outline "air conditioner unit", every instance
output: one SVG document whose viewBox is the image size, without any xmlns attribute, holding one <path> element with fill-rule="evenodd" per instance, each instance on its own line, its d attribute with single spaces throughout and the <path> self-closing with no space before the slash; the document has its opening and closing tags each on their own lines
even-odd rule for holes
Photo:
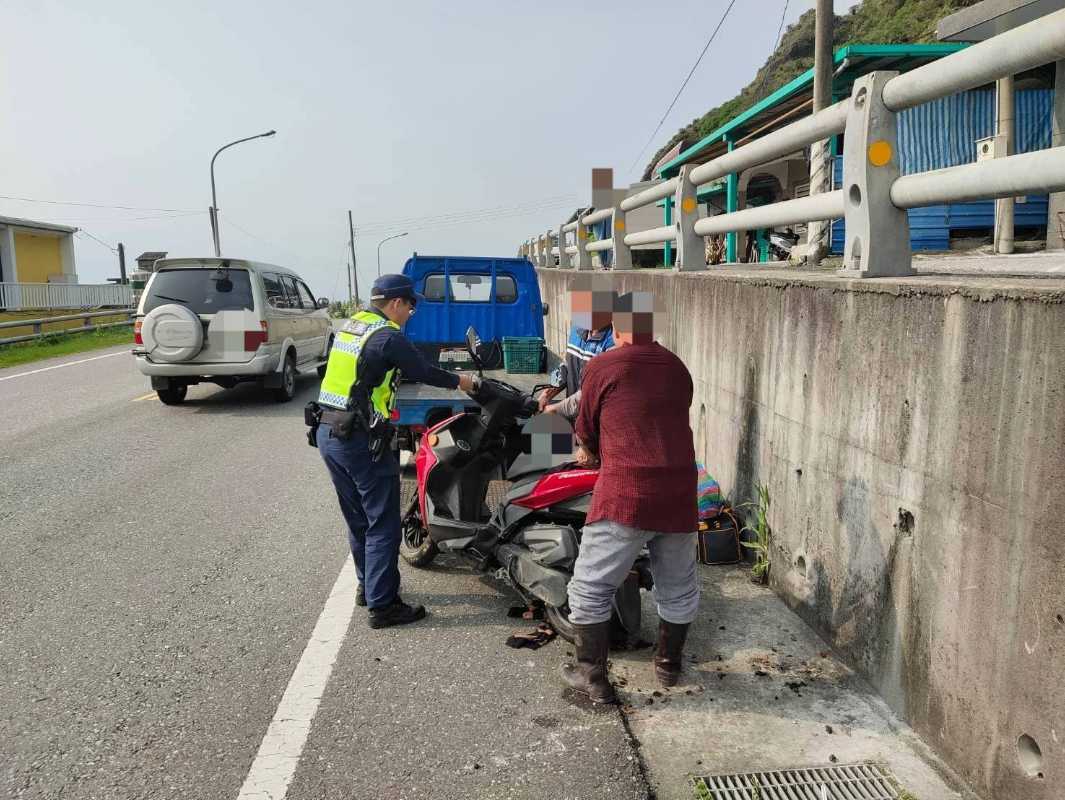
<svg viewBox="0 0 1065 800">
<path fill-rule="evenodd" d="M 1006 156 L 1006 137 L 1002 134 L 976 140 L 976 161 L 979 162 L 998 158 Z"/>
</svg>

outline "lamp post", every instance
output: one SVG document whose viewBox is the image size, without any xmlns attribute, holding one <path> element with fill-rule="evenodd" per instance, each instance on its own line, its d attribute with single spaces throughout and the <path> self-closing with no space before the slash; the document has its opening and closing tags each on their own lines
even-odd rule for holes
<svg viewBox="0 0 1065 800">
<path fill-rule="evenodd" d="M 214 168 L 215 161 L 220 153 L 229 148 L 238 144 L 260 138 L 272 137 L 277 133 L 274 129 L 264 133 L 230 142 L 217 150 L 211 160 L 210 168 L 212 199 L 212 205 L 210 211 L 210 217 L 212 232 L 212 238 L 215 256 L 220 258 L 220 245 L 215 181 Z"/>
<path fill-rule="evenodd" d="M 378 277 L 380 277 L 381 273 L 380 253 L 381 245 L 388 241 L 408 235 L 408 232 L 404 232 L 386 238 L 379 243 L 377 249 L 377 255 Z"/>
</svg>

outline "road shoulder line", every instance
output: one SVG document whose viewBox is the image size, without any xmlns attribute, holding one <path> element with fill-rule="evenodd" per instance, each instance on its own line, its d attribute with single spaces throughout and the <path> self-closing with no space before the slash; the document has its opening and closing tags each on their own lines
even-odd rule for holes
<svg viewBox="0 0 1065 800">
<path fill-rule="evenodd" d="M 294 775 L 322 696 L 325 690 L 354 612 L 356 583 L 352 561 L 347 557 L 278 706 L 236 800 L 280 800 L 285 797 L 290 783 Z"/>
<path fill-rule="evenodd" d="M 85 363 L 115 356 L 122 355 L 128 355 L 130 351 L 127 347 L 122 350 L 114 353 L 110 353 L 99 356 L 77 360 L 12 375 L 0 377 L 0 382 L 17 378 L 24 377 L 61 368 Z"/>
</svg>

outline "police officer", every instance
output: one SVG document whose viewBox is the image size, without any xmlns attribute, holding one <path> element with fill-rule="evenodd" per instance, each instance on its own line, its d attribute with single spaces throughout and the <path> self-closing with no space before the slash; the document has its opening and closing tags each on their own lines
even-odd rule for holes
<svg viewBox="0 0 1065 800">
<path fill-rule="evenodd" d="M 401 331 L 423 297 L 414 291 L 413 282 L 404 275 L 391 274 L 378 277 L 371 290 L 371 309 L 356 313 L 335 336 L 318 400 L 322 413 L 316 443 L 334 484 L 347 527 L 349 541 L 359 583 L 356 604 L 369 607 L 369 627 L 379 628 L 410 623 L 425 617 L 425 606 L 409 606 L 399 597 L 398 555 L 401 535 L 399 465 L 391 446 L 389 421 L 399 377 L 439 387 L 471 391 L 477 382 L 474 375 L 449 372 L 432 366 Z"/>
</svg>

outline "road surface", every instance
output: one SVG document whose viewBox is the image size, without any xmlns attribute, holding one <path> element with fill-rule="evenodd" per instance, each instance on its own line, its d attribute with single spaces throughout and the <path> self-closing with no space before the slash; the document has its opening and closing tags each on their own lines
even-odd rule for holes
<svg viewBox="0 0 1065 800">
<path fill-rule="evenodd" d="M 404 596 L 428 606 L 432 616 L 415 626 L 372 632 L 352 602 L 353 584 L 341 518 L 316 450 L 305 445 L 302 406 L 317 390 L 317 379 L 305 377 L 297 400 L 282 406 L 250 385 L 226 391 L 209 385 L 191 387 L 186 406 L 169 408 L 156 401 L 124 347 L 0 370 L 0 550 L 0 790 L 15 798 L 316 798 L 639 798 L 647 788 L 617 711 L 591 715 L 565 702 L 556 673 L 568 647 L 557 642 L 536 651 L 507 649 L 503 640 L 518 626 L 504 616 L 512 598 L 459 563 L 445 561 L 430 571 L 403 570 Z"/>
</svg>

